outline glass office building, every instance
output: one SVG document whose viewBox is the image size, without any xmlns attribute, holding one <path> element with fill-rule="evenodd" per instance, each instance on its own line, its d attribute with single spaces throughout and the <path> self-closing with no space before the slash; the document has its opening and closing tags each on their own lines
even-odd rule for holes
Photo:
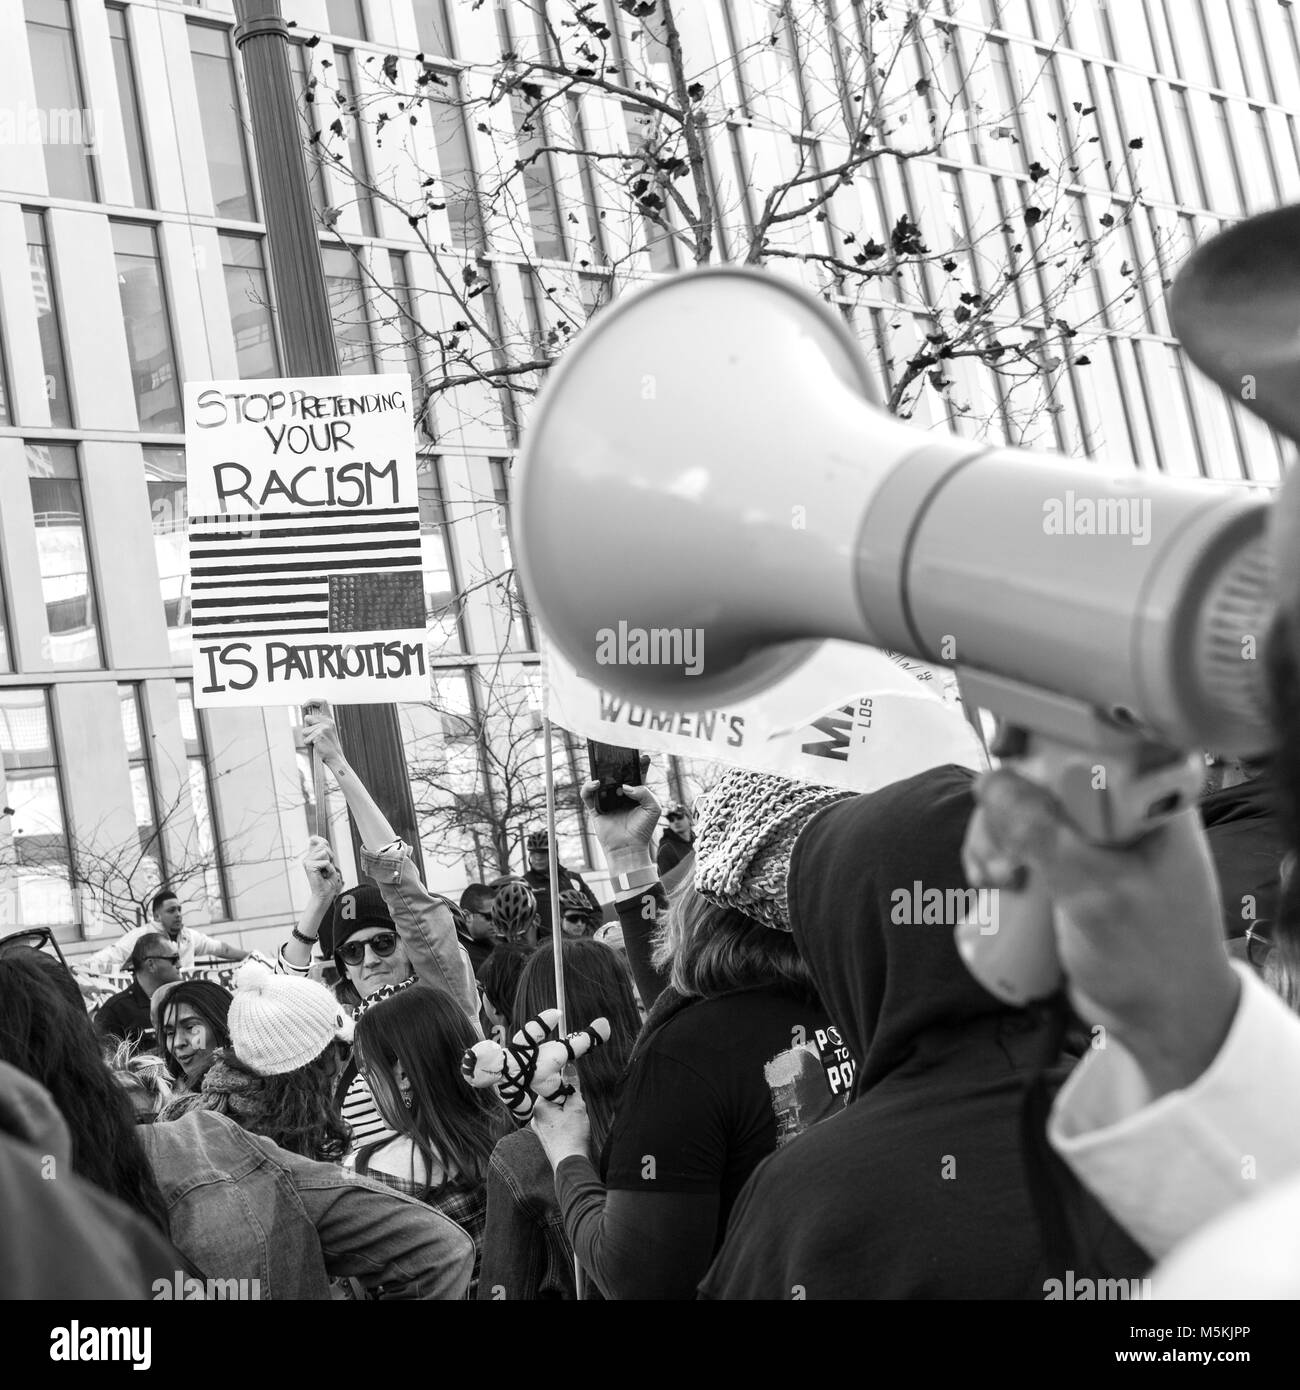
<svg viewBox="0 0 1300 1390">
<path fill-rule="evenodd" d="M 312 790 L 293 709 L 196 710 L 191 686 L 182 389 L 185 380 L 275 377 L 284 360 L 230 0 L 15 0 L 0 7 L 0 319 L 0 929 L 52 923 L 73 951 L 103 944 L 160 882 L 180 888 L 190 921 L 254 946 L 275 945 L 301 905 Z M 1072 291 L 1072 313 L 1092 327 L 1087 362 L 1062 363 L 1027 417 L 1000 406 L 998 382 L 959 366 L 953 392 L 921 396 L 916 422 L 1175 474 L 1269 484 L 1281 476 L 1287 448 L 1192 369 L 1172 337 L 1159 289 L 1191 247 L 1232 220 L 1300 197 L 1300 19 L 1284 0 L 951 0 L 930 12 L 951 101 L 1007 115 L 996 139 L 982 119 L 917 159 L 882 158 L 783 244 L 811 255 L 781 266 L 839 305 L 888 391 L 893 373 L 928 331 L 923 308 L 885 278 L 848 301 L 827 285 L 815 258 L 846 254 L 846 228 L 877 237 L 918 206 L 947 223 L 955 247 L 997 209 L 1023 205 L 1031 183 L 1023 151 L 1051 141 L 1082 110 L 1096 126 L 1067 203 L 1084 238 L 1135 197 L 1134 214 Z M 343 371 L 439 372 L 440 341 L 477 331 L 545 357 L 594 309 L 631 284 L 691 263 L 674 211 L 646 218 L 572 149 L 645 150 L 658 138 L 642 104 L 611 91 L 577 90 L 536 118 L 518 96 L 466 119 L 504 51 L 546 60 L 550 40 L 530 0 L 295 0 L 293 72 L 305 126 L 324 135 L 308 168 Z M 471 379 L 435 399 L 417 426 L 433 697 L 400 713 L 429 830 L 423 841 L 429 879 L 445 893 L 501 871 L 478 817 L 445 812 L 498 799 L 535 745 L 537 634 L 508 572 L 511 469 L 527 398 Z M 676 7 L 688 68 L 708 75 L 708 174 L 720 210 L 713 258 L 743 259 L 757 189 L 795 167 L 832 168 L 844 154 L 825 112 L 854 100 L 852 54 L 864 8 L 847 0 L 691 0 Z M 436 181 L 422 233 L 483 279 L 472 326 L 403 211 L 427 178 Z M 600 4 L 611 61 L 663 76 L 664 53 L 617 4 Z M 410 119 L 376 124 L 387 57 L 427 94 Z M 579 817 L 564 809 L 561 858 L 582 870 L 600 865 Z M 578 743 L 556 739 L 560 783 L 570 789 L 581 773 Z M 527 159 L 510 200 L 487 195 L 518 158 Z M 522 869 L 521 825 L 510 828 L 512 867 Z"/>
</svg>

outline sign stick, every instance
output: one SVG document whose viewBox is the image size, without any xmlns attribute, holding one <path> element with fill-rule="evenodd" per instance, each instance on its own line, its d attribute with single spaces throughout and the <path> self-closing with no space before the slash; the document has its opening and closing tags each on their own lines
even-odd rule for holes
<svg viewBox="0 0 1300 1390">
<path fill-rule="evenodd" d="M 562 912 L 559 900 L 558 871 L 558 850 L 555 822 L 554 773 L 550 722 L 548 714 L 544 711 L 541 719 L 544 742 L 544 757 L 549 880 L 552 920 L 552 945 L 557 1009 L 559 1013 L 557 1028 L 560 1037 L 565 1037 L 568 1033 L 564 986 Z M 580 1301 L 583 1297 L 583 1268 L 574 1254 L 575 1298 Z M 576 1082 L 576 1076 L 565 1078 Z M 573 1070 L 571 1065 L 565 1072 Z"/>
<path fill-rule="evenodd" d="M 314 745 L 311 750 L 311 758 L 313 793 L 315 812 L 314 834 L 329 841 L 326 771 L 325 766 Z M 324 701 L 311 701 L 301 706 L 304 719 L 308 713 L 329 715 L 329 707 Z"/>
</svg>

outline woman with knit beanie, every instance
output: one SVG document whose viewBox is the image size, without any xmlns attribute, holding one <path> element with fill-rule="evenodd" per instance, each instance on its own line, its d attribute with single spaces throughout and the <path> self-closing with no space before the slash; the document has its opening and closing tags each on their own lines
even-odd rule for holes
<svg viewBox="0 0 1300 1390">
<path fill-rule="evenodd" d="M 164 1122 L 195 1109 L 214 1110 L 229 1117 L 250 1132 L 265 1136 L 281 1147 L 314 1160 L 340 1160 L 350 1135 L 334 1102 L 334 1087 L 352 1038 L 353 1025 L 345 1010 L 325 987 L 313 981 L 277 974 L 259 961 L 249 961 L 240 968 L 227 1019 L 231 1045 L 215 1054 L 196 1091 L 175 1097 L 158 1116 Z"/>
<path fill-rule="evenodd" d="M 357 1060 L 381 1112 L 395 1137 L 373 1141 L 352 1152 L 345 1162 L 358 1173 L 417 1198 L 458 1224 L 475 1242 L 475 1263 L 468 1297 L 475 1297 L 485 1219 L 487 1169 L 495 1143 L 514 1127 L 494 1091 L 473 1089 L 464 1084 L 460 1075 L 461 1059 L 479 1038 L 459 1008 L 445 993 L 413 981 L 374 1003 L 364 1000 L 358 1011 L 354 1043 Z"/>
<path fill-rule="evenodd" d="M 660 928 L 658 968 L 671 971 L 633 1052 L 598 1167 L 592 1158 L 589 1121 L 580 1093 L 559 1106 L 539 1100 L 532 1123 L 549 1160 L 567 1235 L 581 1264 L 607 1298 L 691 1298 L 718 1248 L 732 1206 L 753 1169 L 787 1139 L 842 1107 L 851 1078 L 837 1035 L 791 937 L 764 923 L 772 905 L 759 895 L 721 902 L 703 897 L 694 880 L 699 861 L 678 885 Z M 644 913 L 653 921 L 660 892 L 649 847 L 661 815 L 648 787 L 622 787 L 635 809 L 599 815 L 594 779 L 581 792 L 611 872 L 628 952 L 651 999 L 661 988 L 643 960 Z M 752 853 L 779 852 L 796 814 L 825 800 L 820 789 L 805 788 L 757 824 L 729 804 L 717 807 L 720 826 L 749 825 Z M 701 836 L 709 813 L 700 807 Z"/>
</svg>

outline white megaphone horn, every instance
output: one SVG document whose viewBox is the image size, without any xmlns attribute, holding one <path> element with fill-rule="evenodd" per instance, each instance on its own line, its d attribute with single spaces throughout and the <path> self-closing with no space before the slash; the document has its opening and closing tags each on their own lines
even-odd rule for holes
<svg viewBox="0 0 1300 1390">
<path fill-rule="evenodd" d="M 842 321 L 805 291 L 757 269 L 709 268 L 671 277 L 605 308 L 571 345 L 538 400 L 523 446 L 514 512 L 516 552 L 525 590 L 548 636 L 577 669 L 606 688 L 653 707 L 701 710 L 756 693 L 796 668 L 823 638 L 857 640 L 958 669 L 966 700 L 993 711 L 1015 734 L 1004 746 L 1025 772 L 1050 786 L 1085 832 L 1099 842 L 1126 843 L 1193 801 L 1202 779 L 1188 748 L 1257 753 L 1271 742 L 1257 656 L 1271 613 L 1263 535 L 1268 504 L 1245 491 L 998 447 L 905 425 L 882 410 L 865 362 Z M 1051 991 L 1059 979 L 1047 906 L 1032 888 L 1003 895 L 997 938 L 958 937 L 969 964 L 986 986 L 1016 1003 Z M 696 675 L 678 665 L 609 662 L 611 632 L 695 633 Z"/>
</svg>

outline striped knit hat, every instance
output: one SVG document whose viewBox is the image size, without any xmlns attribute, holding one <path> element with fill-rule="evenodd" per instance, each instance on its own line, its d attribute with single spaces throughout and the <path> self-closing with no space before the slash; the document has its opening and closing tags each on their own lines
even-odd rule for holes
<svg viewBox="0 0 1300 1390">
<path fill-rule="evenodd" d="M 771 927 L 790 932 L 786 880 L 795 840 L 806 823 L 821 809 L 856 793 L 792 781 L 774 774 L 730 768 L 695 805 L 694 885 L 706 899 L 720 906 L 735 909 Z"/>
<path fill-rule="evenodd" d="M 297 1070 L 314 1060 L 335 1040 L 351 1042 L 353 1022 L 329 990 L 315 981 L 276 973 L 259 961 L 248 961 L 235 976 L 236 991 L 228 1016 L 228 1027 L 236 1057 L 254 1071 L 264 1076 L 283 1075 Z"/>
</svg>

